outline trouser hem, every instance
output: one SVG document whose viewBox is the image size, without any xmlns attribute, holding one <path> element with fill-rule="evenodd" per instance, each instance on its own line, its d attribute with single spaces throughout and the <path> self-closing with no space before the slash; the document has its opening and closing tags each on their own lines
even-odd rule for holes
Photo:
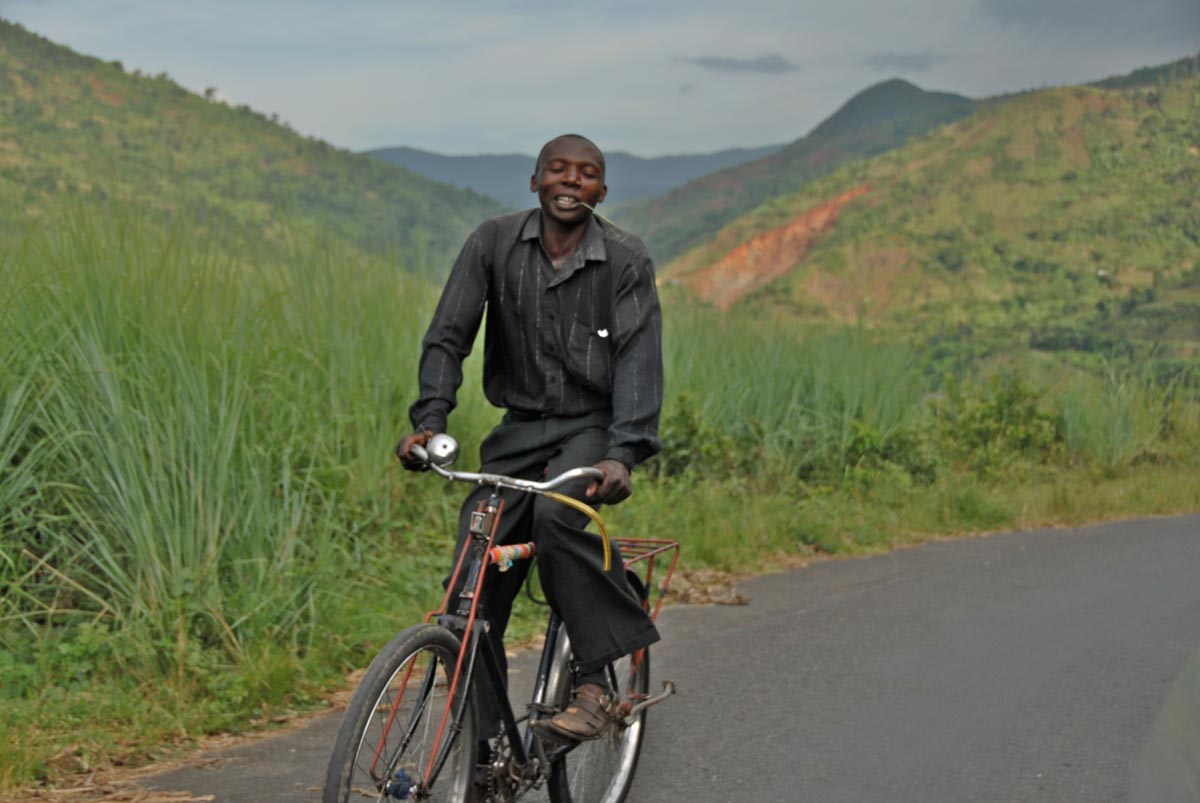
<svg viewBox="0 0 1200 803">
<path fill-rule="evenodd" d="M 589 674 L 625 656 L 659 641 L 662 638 L 652 623 L 649 628 L 624 641 L 614 649 L 600 657 L 576 662 L 576 672 L 580 674 Z"/>
</svg>

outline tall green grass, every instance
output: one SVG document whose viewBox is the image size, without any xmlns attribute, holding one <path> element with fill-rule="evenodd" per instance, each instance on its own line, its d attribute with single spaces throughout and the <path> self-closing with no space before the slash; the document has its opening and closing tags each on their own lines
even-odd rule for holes
<svg viewBox="0 0 1200 803">
<path fill-rule="evenodd" d="M 735 439 L 729 448 L 753 453 L 758 465 L 767 462 L 804 472 L 838 472 L 867 453 L 886 449 L 916 424 L 924 378 L 917 356 L 903 345 L 884 346 L 862 329 L 809 332 L 783 321 L 769 322 L 735 318 L 721 319 L 702 307 L 682 305 L 670 310 L 665 324 L 664 343 L 668 393 L 667 418 L 682 405 L 694 405 L 701 420 L 714 423 L 716 431 Z"/>
<path fill-rule="evenodd" d="M 1089 463 L 1111 476 L 1128 467 L 1136 460 L 1155 456 L 1163 450 L 1174 451 L 1180 444 L 1173 444 L 1168 427 L 1172 425 L 1180 432 L 1194 431 L 1194 422 L 1188 423 L 1187 416 L 1196 399 L 1195 377 L 1183 377 L 1166 382 L 1157 379 L 1146 366 L 1123 371 L 1111 367 L 1102 377 L 1077 377 L 1064 390 L 1061 402 L 1065 445 L 1072 458 Z"/>
<path fill-rule="evenodd" d="M 225 697 L 226 708 L 252 709 L 313 686 L 392 627 L 379 616 L 391 605 L 399 616 L 415 615 L 435 581 L 426 567 L 443 555 L 445 534 L 425 538 L 427 526 L 397 526 L 445 495 L 428 485 L 396 483 L 390 447 L 407 428 L 406 406 L 414 395 L 412 362 L 436 293 L 399 269 L 330 243 L 296 240 L 285 253 L 269 253 L 245 242 L 231 249 L 223 232 L 178 224 L 166 231 L 149 226 L 134 210 L 103 212 L 75 207 L 0 253 L 0 282 L 14 290 L 0 310 L 0 388 L 0 639 L 15 661 L 0 664 L 2 695 L 15 704 L 39 705 L 49 684 L 86 685 L 119 666 L 133 681 L 159 688 L 159 714 L 179 732 L 196 731 L 195 702 Z M 25 735 L 11 731 L 0 742 L 1 787 L 41 771 L 23 759 Z M 477 393 L 465 390 L 462 436 L 469 448 L 490 417 Z M 72 646 L 84 639 L 97 643 L 88 661 L 76 662 Z M 389 596 L 366 616 L 354 615 L 381 593 Z M 36 679 L 15 668 L 31 664 L 47 672 Z M 273 663 L 277 678 L 254 677 Z"/>
</svg>

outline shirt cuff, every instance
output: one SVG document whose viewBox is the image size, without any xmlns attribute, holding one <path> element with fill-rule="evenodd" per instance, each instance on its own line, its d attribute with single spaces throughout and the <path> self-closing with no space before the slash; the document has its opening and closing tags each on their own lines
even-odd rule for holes
<svg viewBox="0 0 1200 803">
<path fill-rule="evenodd" d="M 609 448 L 605 455 L 605 459 L 609 459 L 618 461 L 625 465 L 631 472 L 636 462 L 633 451 L 627 448 L 614 446 Z"/>
<path fill-rule="evenodd" d="M 446 417 L 427 416 L 419 421 L 413 421 L 413 432 L 429 431 L 435 434 L 446 432 Z"/>
</svg>

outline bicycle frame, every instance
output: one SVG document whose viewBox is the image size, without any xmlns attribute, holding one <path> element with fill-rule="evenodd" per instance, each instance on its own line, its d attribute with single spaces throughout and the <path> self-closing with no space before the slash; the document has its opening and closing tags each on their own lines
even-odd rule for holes
<svg viewBox="0 0 1200 803">
<path fill-rule="evenodd" d="M 461 684 L 468 690 L 473 689 L 477 660 L 482 649 L 485 676 L 499 705 L 503 728 L 513 751 L 515 760 L 522 771 L 529 761 L 530 733 L 522 740 L 506 691 L 503 672 L 492 642 L 486 638 L 487 623 L 478 619 L 478 602 L 484 585 L 488 551 L 493 547 L 497 530 L 503 514 L 504 502 L 497 487 L 488 498 L 481 501 L 471 518 L 468 538 L 462 547 L 440 608 L 427 614 L 425 618 L 426 624 L 436 617 L 441 625 L 462 634 L 463 641 L 448 694 L 453 701 Z M 449 754 L 452 740 L 445 738 L 447 721 L 452 710 L 449 706 L 443 716 L 435 741 L 436 747 L 424 780 L 426 788 L 431 787 Z M 471 557 L 466 580 L 458 596 L 458 607 L 454 615 L 448 612 L 458 586 L 457 580 L 469 552 Z M 467 701 L 465 693 L 454 709 L 454 718 L 451 729 L 457 737 Z"/>
</svg>

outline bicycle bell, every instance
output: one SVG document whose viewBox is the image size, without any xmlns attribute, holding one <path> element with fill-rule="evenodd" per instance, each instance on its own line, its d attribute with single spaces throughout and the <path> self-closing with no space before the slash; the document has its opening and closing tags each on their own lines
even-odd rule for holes
<svg viewBox="0 0 1200 803">
<path fill-rule="evenodd" d="M 451 465 L 456 459 L 459 453 L 459 446 L 456 440 L 448 434 L 439 433 L 432 436 L 426 445 L 428 460 L 431 464 L 443 467 Z"/>
</svg>

